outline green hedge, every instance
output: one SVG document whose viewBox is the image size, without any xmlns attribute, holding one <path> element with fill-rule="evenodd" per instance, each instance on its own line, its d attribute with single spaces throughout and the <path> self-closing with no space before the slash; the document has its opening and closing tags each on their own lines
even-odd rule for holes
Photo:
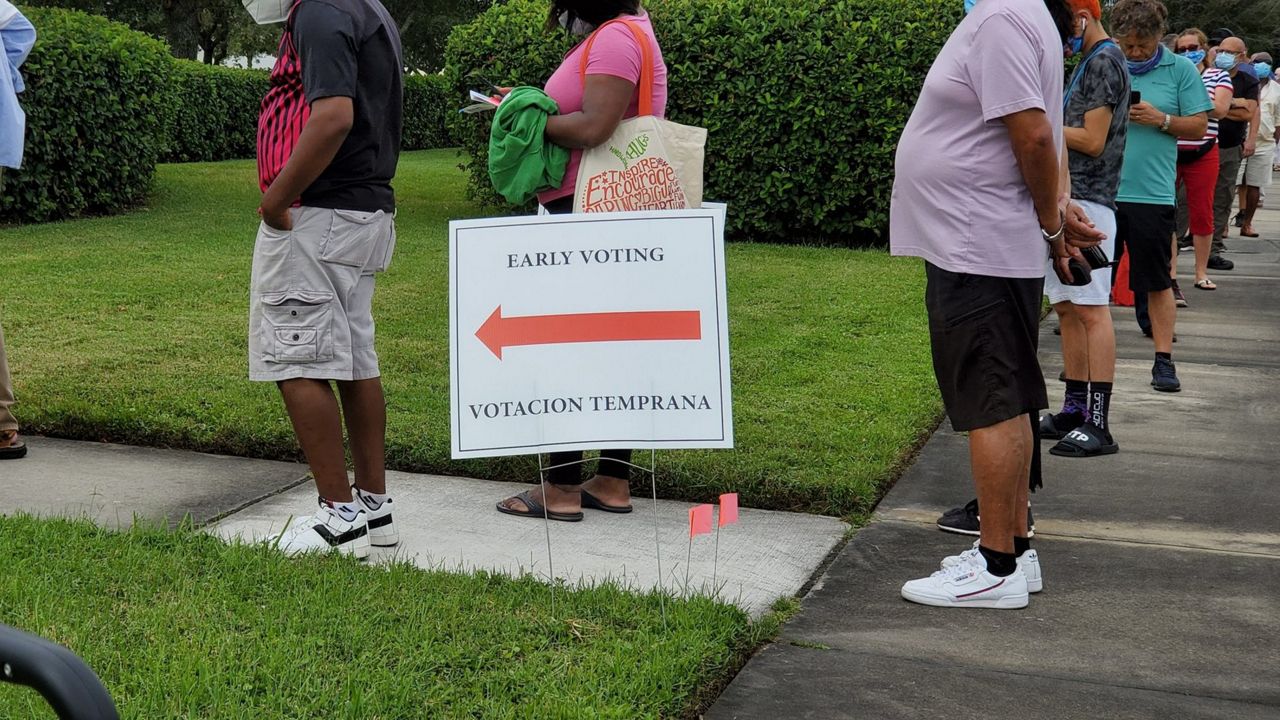
<svg viewBox="0 0 1280 720">
<path fill-rule="evenodd" d="M 269 87 L 269 73 L 261 70 L 250 70 L 212 66 L 185 60 L 175 60 L 173 64 L 173 99 L 168 110 L 168 144 L 163 160 L 167 162 L 190 162 L 250 158 L 255 156 L 257 122 L 261 102 Z"/>
<path fill-rule="evenodd" d="M 168 115 L 169 141 L 163 162 L 200 162 L 254 158 L 256 149 L 256 127 L 262 99 L 269 88 L 269 72 L 212 66 L 179 59 L 174 66 L 175 101 Z M 444 81 L 439 76 L 405 76 L 404 150 L 433 149 L 452 146 L 445 124 L 449 108 L 462 102 L 448 102 Z"/>
<path fill-rule="evenodd" d="M 465 103 L 465 97 L 453 98 L 443 77 L 436 75 L 419 76 L 411 75 L 405 78 L 403 147 L 406 151 L 444 148 L 455 146 L 446 123 L 449 116 Z"/>
<path fill-rule="evenodd" d="M 885 241 L 896 144 L 932 61 L 961 16 L 963 4 L 946 0 L 703 0 L 649 0 L 646 4 L 654 21 L 670 72 L 669 118 L 709 129 L 706 198 L 730 202 L 730 236 L 760 241 L 857 245 Z M 495 7 L 451 35 L 446 56 L 447 74 L 456 94 L 485 77 L 501 83 L 542 84 L 570 46 L 563 34 L 545 32 L 546 0 L 513 0 Z M 471 155 L 471 189 L 477 197 L 494 200 L 486 174 L 488 127 L 485 119 L 467 117 L 454 119 L 455 136 Z"/>
<path fill-rule="evenodd" d="M 27 114 L 27 136 L 24 166 L 18 171 L 7 171 L 0 201 L 0 222 L 44 221 L 81 215 L 111 213 L 143 201 L 154 178 L 157 159 L 165 147 L 164 103 L 169 91 L 171 57 L 165 45 L 121 24 L 73 11 L 37 7 L 26 12 L 38 31 L 38 40 L 23 71 L 28 89 L 20 98 Z"/>
</svg>

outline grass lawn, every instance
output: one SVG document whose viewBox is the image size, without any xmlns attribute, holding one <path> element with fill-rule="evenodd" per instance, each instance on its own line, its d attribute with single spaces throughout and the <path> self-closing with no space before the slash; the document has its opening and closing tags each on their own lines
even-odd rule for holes
<svg viewBox="0 0 1280 720">
<path fill-rule="evenodd" d="M 756 643 L 776 629 L 777 615 L 753 626 L 739 610 L 704 599 L 667 600 L 665 627 L 657 595 L 635 595 L 609 586 L 558 593 L 556 619 L 550 617 L 548 586 L 535 580 L 421 571 L 411 566 L 373 567 L 335 556 L 290 560 L 264 547 L 230 546 L 191 530 L 107 532 L 84 522 L 0 516 L 1 621 L 69 646 L 96 669 L 126 719 L 206 718 L 256 720 L 319 718 L 402 720 L 424 718 L 646 718 L 691 716 Z M 0 683 L 0 718 L 54 718 L 34 692 Z"/>
<path fill-rule="evenodd" d="M 190 448 L 256 457 L 293 458 L 299 456 L 275 387 L 246 381 L 247 286 L 256 219 L 257 189 L 252 162 L 163 166 L 150 207 L 117 217 L 0 230 L 0 309 L 26 430 L 69 437 Z M 906 458 L 934 425 L 942 410 L 932 378 L 922 297 L 923 272 L 918 261 L 891 258 L 884 253 L 735 243 L 727 252 L 737 450 L 664 452 L 659 456 L 660 492 L 667 497 L 702 501 L 721 491 L 738 490 L 745 505 L 849 515 L 867 512 Z M 446 220 L 483 214 L 464 198 L 465 181 L 452 150 L 408 154 L 401 163 L 398 253 L 375 298 L 380 352 L 389 402 L 388 458 L 392 468 L 502 479 L 533 479 L 537 466 L 530 456 L 458 463 L 449 459 Z"/>
</svg>

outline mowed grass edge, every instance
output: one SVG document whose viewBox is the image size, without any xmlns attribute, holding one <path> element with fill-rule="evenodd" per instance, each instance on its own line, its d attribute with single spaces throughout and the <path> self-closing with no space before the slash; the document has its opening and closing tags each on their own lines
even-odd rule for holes
<svg viewBox="0 0 1280 720">
<path fill-rule="evenodd" d="M 221 719 L 349 718 L 392 720 L 420 718 L 666 718 L 695 716 L 756 646 L 776 633 L 781 613 L 753 623 L 738 609 L 703 598 L 680 599 L 633 593 L 609 584 L 574 590 L 558 587 L 553 616 L 549 587 L 539 579 L 422 570 L 407 564 L 375 567 L 332 555 L 290 560 L 264 546 L 230 545 L 186 527 L 174 531 L 139 528 L 122 532 L 104 530 L 87 521 L 48 520 L 0 516 L 0 559 L 7 571 L 0 587 L 0 619 L 72 648 L 100 675 L 125 718 L 216 718 Z M 34 691 L 0 684 L 0 718 L 54 718 Z"/>
<path fill-rule="evenodd" d="M 127 215 L 37 226 L 0 228 L 2 293 L 0 309 L 26 430 L 65 437 L 192 449 L 254 457 L 296 459 L 300 457 L 276 390 L 246 381 L 247 288 L 258 198 L 252 162 L 162 166 L 151 205 Z M 936 424 L 941 408 L 932 378 L 923 303 L 923 272 L 917 260 L 891 258 L 885 252 L 731 243 L 727 255 L 736 448 L 730 451 L 672 451 L 657 454 L 659 493 L 668 498 L 704 501 L 723 491 L 739 491 L 746 506 L 854 516 L 868 512 L 910 455 Z M 485 214 L 464 198 L 465 181 L 453 150 L 406 154 L 399 174 L 399 245 L 391 270 L 381 278 L 375 305 L 382 365 L 389 403 L 388 460 L 395 469 L 505 480 L 534 480 L 537 463 L 529 456 L 457 462 L 449 458 L 447 220 Z"/>
</svg>

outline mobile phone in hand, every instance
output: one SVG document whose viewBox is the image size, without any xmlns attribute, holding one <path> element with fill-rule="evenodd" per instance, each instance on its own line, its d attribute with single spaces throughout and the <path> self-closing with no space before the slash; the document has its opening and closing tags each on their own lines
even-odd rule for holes
<svg viewBox="0 0 1280 720">
<path fill-rule="evenodd" d="M 1133 90 L 1130 94 L 1130 107 L 1138 104 L 1142 101 L 1140 91 Z"/>
</svg>

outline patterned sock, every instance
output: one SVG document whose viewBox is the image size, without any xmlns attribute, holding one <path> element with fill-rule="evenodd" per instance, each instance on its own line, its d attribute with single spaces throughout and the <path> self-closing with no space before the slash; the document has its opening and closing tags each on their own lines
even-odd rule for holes
<svg viewBox="0 0 1280 720">
<path fill-rule="evenodd" d="M 379 509 L 386 502 L 390 499 L 390 494 L 376 494 L 367 492 L 357 488 L 356 491 L 361 499 L 363 499 L 368 507 L 375 510 Z"/>
<path fill-rule="evenodd" d="M 1089 416 L 1089 404 L 1088 391 L 1089 385 L 1088 381 L 1067 379 L 1064 401 L 1061 414 L 1078 416 L 1087 422 Z"/>
<path fill-rule="evenodd" d="M 352 501 L 338 501 L 324 500 L 343 520 L 349 522 L 354 521 L 358 516 L 361 508 L 357 502 L 353 499 Z"/>
</svg>

